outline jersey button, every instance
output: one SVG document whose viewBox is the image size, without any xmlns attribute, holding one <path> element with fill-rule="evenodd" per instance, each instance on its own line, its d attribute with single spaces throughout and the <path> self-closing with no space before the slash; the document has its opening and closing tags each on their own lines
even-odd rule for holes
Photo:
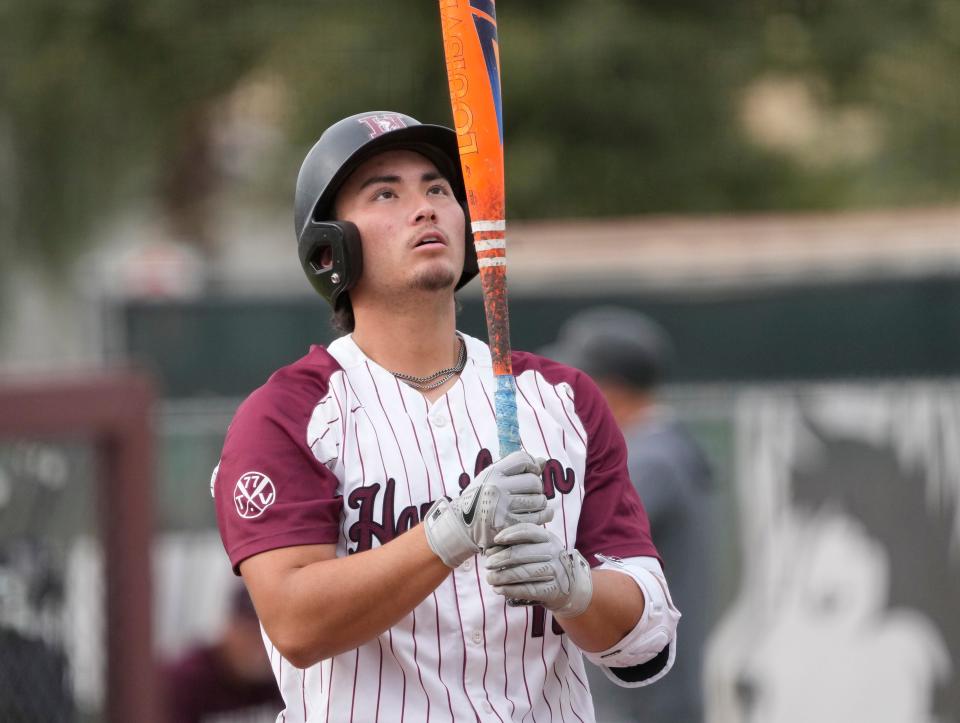
<svg viewBox="0 0 960 723">
<path fill-rule="evenodd" d="M 463 562 L 461 566 L 461 570 L 466 571 L 470 571 L 473 567 L 473 559 L 471 558 Z"/>
<path fill-rule="evenodd" d="M 474 643 L 480 645 L 483 641 L 483 633 L 479 630 L 475 630 L 472 634 L 472 639 Z"/>
<path fill-rule="evenodd" d="M 445 417 L 438 415 L 432 418 L 433 424 L 437 427 L 443 427 L 448 423 Z"/>
<path fill-rule="evenodd" d="M 486 713 L 492 713 L 493 711 L 492 705 L 489 702 L 485 701 L 481 704 L 483 709 Z"/>
</svg>

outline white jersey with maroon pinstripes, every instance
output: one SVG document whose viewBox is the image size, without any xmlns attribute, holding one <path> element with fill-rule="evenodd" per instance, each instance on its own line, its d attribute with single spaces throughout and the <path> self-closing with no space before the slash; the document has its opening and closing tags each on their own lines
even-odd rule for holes
<svg viewBox="0 0 960 723">
<path fill-rule="evenodd" d="M 350 337 L 343 337 L 277 373 L 242 405 L 230 427 L 216 478 L 217 513 L 223 539 L 234 566 L 256 552 L 294 544 L 335 543 L 340 556 L 384 544 L 416 523 L 439 495 L 455 496 L 496 455 L 497 439 L 492 399 L 495 387 L 488 346 L 464 334 L 469 359 L 457 383 L 433 404 L 365 356 Z M 264 638 L 287 709 L 277 718 L 287 723 L 330 721 L 513 721 L 586 723 L 595 719 L 582 656 L 541 607 L 510 607 L 484 580 L 481 558 L 469 559 L 397 625 L 360 647 L 302 670 L 293 666 Z M 513 356 L 522 447 L 532 454 L 549 460 L 542 477 L 556 515 L 548 527 L 571 548 L 576 546 L 594 566 L 596 552 L 625 557 L 655 555 L 644 511 L 626 474 L 624 443 L 593 383 L 580 372 L 520 351 Z"/>
</svg>

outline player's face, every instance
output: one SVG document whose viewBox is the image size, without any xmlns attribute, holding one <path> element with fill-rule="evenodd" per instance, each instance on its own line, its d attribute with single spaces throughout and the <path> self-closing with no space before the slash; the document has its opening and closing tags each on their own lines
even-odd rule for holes
<svg viewBox="0 0 960 723">
<path fill-rule="evenodd" d="M 426 157 L 410 150 L 392 150 L 373 157 L 358 167 L 341 188 L 335 203 L 336 218 L 353 222 L 359 229 L 363 251 L 363 273 L 352 295 L 398 293 L 404 290 L 436 291 L 453 289 L 462 272 L 464 257 L 465 217 L 449 183 Z"/>
</svg>

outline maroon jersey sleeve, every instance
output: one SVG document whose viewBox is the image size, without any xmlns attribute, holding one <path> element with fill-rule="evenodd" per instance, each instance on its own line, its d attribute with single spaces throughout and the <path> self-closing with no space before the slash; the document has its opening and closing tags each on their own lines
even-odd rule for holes
<svg viewBox="0 0 960 723">
<path fill-rule="evenodd" d="M 575 546 L 593 567 L 601 564 L 594 555 L 599 554 L 624 558 L 642 556 L 660 557 L 651 538 L 649 522 L 641 500 L 629 476 L 625 440 L 601 392 L 593 380 L 583 372 L 562 364 L 529 354 L 519 353 L 514 365 L 522 368 L 537 367 L 548 383 L 555 385 L 565 382 L 572 388 L 575 411 L 586 432 L 586 460 L 583 484 L 584 496 L 579 519 Z"/>
<path fill-rule="evenodd" d="M 338 480 L 332 472 L 313 455 L 308 438 L 308 426 L 315 407 L 327 395 L 331 374 L 339 368 L 335 360 L 320 347 L 314 347 L 306 357 L 274 374 L 241 405 L 228 429 L 221 458 L 214 476 L 213 489 L 220 534 L 235 572 L 244 559 L 267 550 L 298 545 L 334 543 L 338 540 L 343 500 L 338 494 Z M 339 425 L 339 419 L 332 419 L 330 424 Z"/>
</svg>

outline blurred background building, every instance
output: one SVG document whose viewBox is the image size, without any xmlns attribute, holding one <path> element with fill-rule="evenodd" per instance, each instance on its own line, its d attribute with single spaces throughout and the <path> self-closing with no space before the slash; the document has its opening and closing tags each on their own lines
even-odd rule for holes
<svg viewBox="0 0 960 723">
<path fill-rule="evenodd" d="M 664 396 L 710 457 L 720 502 L 704 681 L 707 719 L 713 723 L 960 721 L 960 627 L 952 613 L 960 599 L 960 246 L 960 1 L 920 0 L 911 3 L 501 0 L 498 9 L 503 77 L 513 346 L 533 350 L 551 342 L 567 317 L 592 305 L 615 305 L 643 312 L 668 331 L 677 359 Z M 144 474 L 152 492 L 152 640 L 156 659 L 170 659 L 221 634 L 234 582 L 216 532 L 208 484 L 233 409 L 271 371 L 332 337 L 327 308 L 305 283 L 294 252 L 291 203 L 298 160 L 330 121 L 364 109 L 397 109 L 427 121 L 450 122 L 436 6 L 379 2 L 194 3 L 91 0 L 67 5 L 40 0 L 0 6 L 0 410 L 14 429 L 5 392 L 42 373 L 45 379 L 137 366 L 153 375 L 160 401 L 150 409 L 155 453 Z M 81 428 L 49 435 L 8 432 L 0 442 L 0 636 L 33 653 L 34 667 L 0 663 L 0 713 L 20 689 L 58 690 L 67 702 L 36 720 L 107 720 L 106 634 L 114 624 L 105 614 L 101 443 Z M 463 291 L 462 329 L 485 335 L 478 286 Z"/>
</svg>

